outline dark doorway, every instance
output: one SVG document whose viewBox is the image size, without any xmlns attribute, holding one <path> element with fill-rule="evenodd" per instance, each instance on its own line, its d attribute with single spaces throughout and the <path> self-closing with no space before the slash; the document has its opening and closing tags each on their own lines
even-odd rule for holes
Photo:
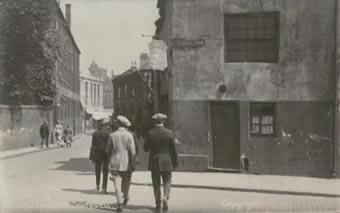
<svg viewBox="0 0 340 213">
<path fill-rule="evenodd" d="M 233 102 L 213 102 L 210 107 L 211 121 L 212 141 L 213 139 L 212 152 L 212 167 L 217 168 L 227 169 L 231 169 L 240 170 L 240 128 L 239 103 Z"/>
</svg>

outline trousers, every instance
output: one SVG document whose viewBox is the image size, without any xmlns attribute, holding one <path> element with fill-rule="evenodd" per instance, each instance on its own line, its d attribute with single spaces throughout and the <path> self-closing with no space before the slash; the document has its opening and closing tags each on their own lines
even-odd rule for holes
<svg viewBox="0 0 340 213">
<path fill-rule="evenodd" d="M 48 146 L 48 135 L 47 137 L 43 138 L 45 137 L 42 137 L 41 142 L 41 149 L 43 146 L 45 140 L 45 144 L 47 148 Z"/>
<path fill-rule="evenodd" d="M 129 199 L 129 190 L 130 188 L 132 175 L 133 171 L 129 170 L 128 170 L 122 178 L 122 181 L 121 190 L 123 194 L 123 196 L 125 199 Z"/>
<path fill-rule="evenodd" d="M 164 199 L 169 200 L 170 196 L 171 184 L 171 175 L 172 177 L 171 171 L 165 171 L 153 170 L 151 171 L 152 181 L 153 187 L 156 204 L 158 207 L 161 203 L 161 190 L 160 192 L 161 179 L 162 177 L 164 194 Z"/>
<path fill-rule="evenodd" d="M 125 171 L 112 171 L 111 174 L 112 174 L 112 178 L 114 185 L 116 193 L 117 202 L 118 204 L 122 204 L 123 203 L 122 188 L 122 179 L 124 179 L 126 175 L 127 172 Z"/>
<path fill-rule="evenodd" d="M 101 181 L 101 172 L 103 172 L 103 177 L 102 188 L 105 189 L 107 188 L 108 176 L 108 159 L 104 157 L 105 158 L 97 159 L 95 161 L 95 165 L 96 181 L 96 185 L 99 186 Z"/>
</svg>

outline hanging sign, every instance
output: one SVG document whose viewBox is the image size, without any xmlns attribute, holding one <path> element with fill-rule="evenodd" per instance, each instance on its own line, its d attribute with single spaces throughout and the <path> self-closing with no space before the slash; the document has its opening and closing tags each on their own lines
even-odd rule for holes
<svg viewBox="0 0 340 213">
<path fill-rule="evenodd" d="M 198 48 L 205 46 L 206 43 L 204 39 L 200 38 L 194 39 L 189 40 L 184 38 L 175 38 L 173 39 L 172 40 L 172 47 L 177 49 L 188 50 Z"/>
<path fill-rule="evenodd" d="M 151 68 L 154 70 L 159 70 L 163 71 L 168 67 L 167 60 L 167 46 L 165 42 L 161 40 L 157 40 L 153 39 L 149 44 L 150 63 Z"/>
</svg>

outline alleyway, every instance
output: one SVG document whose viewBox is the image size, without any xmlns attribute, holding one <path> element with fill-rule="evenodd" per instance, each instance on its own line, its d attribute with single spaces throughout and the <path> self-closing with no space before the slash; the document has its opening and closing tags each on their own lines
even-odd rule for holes
<svg viewBox="0 0 340 213">
<path fill-rule="evenodd" d="M 95 180 L 93 170 L 93 166 L 88 159 L 91 137 L 86 134 L 77 139 L 71 149 L 59 148 L 23 155 L 17 155 L 0 160 L 1 176 L 1 213 L 18 212 L 106 212 L 111 209 L 115 209 L 115 200 L 113 184 L 109 184 L 109 194 L 104 195 L 95 190 Z M 243 174 L 174 172 L 173 177 L 173 186 L 169 212 L 308 212 L 312 211 L 319 212 L 340 212 L 340 197 L 339 180 L 292 177 L 244 175 Z M 134 173 L 133 182 L 131 189 L 131 200 L 123 212 L 153 212 L 154 202 L 150 174 L 146 170 L 146 155 L 141 154 L 139 171 Z"/>
</svg>

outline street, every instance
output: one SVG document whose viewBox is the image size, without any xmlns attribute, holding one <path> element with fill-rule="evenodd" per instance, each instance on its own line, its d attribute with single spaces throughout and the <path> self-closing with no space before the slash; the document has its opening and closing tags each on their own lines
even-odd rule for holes
<svg viewBox="0 0 340 213">
<path fill-rule="evenodd" d="M 105 195 L 95 189 L 94 167 L 88 159 L 91 142 L 91 135 L 83 135 L 76 140 L 71 148 L 57 148 L 20 156 L 18 155 L 1 160 L 0 165 L 2 170 L 1 175 L 1 209 L 3 213 L 18 212 L 104 212 L 116 209 L 113 183 L 109 181 L 108 186 L 109 193 Z M 268 176 L 262 176 L 238 174 L 216 173 L 203 173 L 173 172 L 173 186 L 169 206 L 169 212 L 311 212 L 340 212 L 340 197 L 339 180 L 327 179 Z M 141 152 L 139 169 L 134 174 L 130 191 L 131 200 L 125 208 L 123 212 L 153 212 L 154 201 L 150 175 L 146 168 L 146 155 Z M 303 183 L 311 185 L 307 192 L 306 187 Z"/>
</svg>

